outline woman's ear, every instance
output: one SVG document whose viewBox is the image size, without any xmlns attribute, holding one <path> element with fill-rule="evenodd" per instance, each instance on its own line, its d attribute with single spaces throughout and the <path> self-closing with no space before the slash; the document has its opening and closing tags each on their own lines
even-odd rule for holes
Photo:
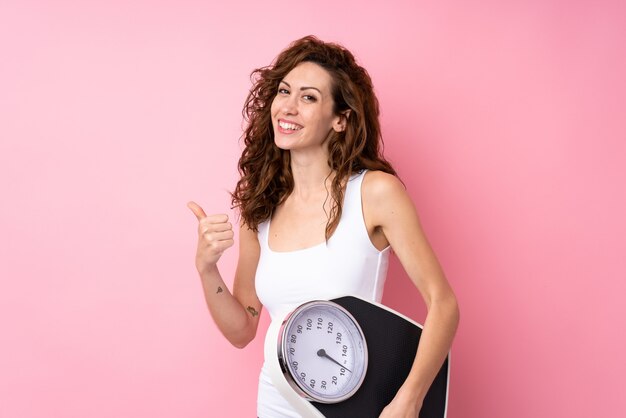
<svg viewBox="0 0 626 418">
<path fill-rule="evenodd" d="M 345 131 L 350 113 L 352 109 L 349 109 L 342 112 L 340 112 L 333 125 L 333 129 L 337 132 L 341 132 Z"/>
</svg>

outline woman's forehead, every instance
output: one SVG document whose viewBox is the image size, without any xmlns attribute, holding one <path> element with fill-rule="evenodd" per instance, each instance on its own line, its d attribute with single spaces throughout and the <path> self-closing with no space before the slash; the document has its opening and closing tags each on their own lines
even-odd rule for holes
<svg viewBox="0 0 626 418">
<path fill-rule="evenodd" d="M 332 81 L 330 73 L 318 64 L 311 62 L 302 62 L 295 67 L 282 79 L 292 88 L 300 89 L 306 87 L 311 87 L 327 93 L 330 92 Z"/>
</svg>

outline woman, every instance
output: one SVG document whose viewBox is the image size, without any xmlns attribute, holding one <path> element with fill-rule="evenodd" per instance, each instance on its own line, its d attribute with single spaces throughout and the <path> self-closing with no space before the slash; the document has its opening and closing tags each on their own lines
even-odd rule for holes
<svg viewBox="0 0 626 418">
<path fill-rule="evenodd" d="M 255 336 L 262 306 L 266 307 L 274 320 L 277 313 L 314 299 L 329 299 L 349 294 L 380 302 L 390 249 L 394 250 L 406 271 L 424 298 L 428 311 L 419 346 L 411 372 L 393 400 L 379 416 L 417 418 L 424 397 L 450 349 L 459 318 L 456 299 L 422 230 L 414 206 L 390 164 L 382 156 L 378 103 L 368 74 L 345 48 L 309 36 L 294 42 L 278 56 L 273 65 L 253 71 L 255 82 L 243 110 L 248 124 L 244 135 L 245 147 L 239 163 L 241 177 L 233 194 L 233 205 L 240 210 L 239 260 L 231 294 L 218 272 L 217 262 L 223 252 L 233 245 L 233 231 L 226 215 L 206 215 L 200 206 L 191 201 L 188 205 L 199 221 L 199 237 L 196 261 L 208 307 L 221 332 L 235 347 L 244 348 Z M 258 412 L 260 418 L 298 417 L 273 386 L 264 365 L 259 381 Z"/>
</svg>

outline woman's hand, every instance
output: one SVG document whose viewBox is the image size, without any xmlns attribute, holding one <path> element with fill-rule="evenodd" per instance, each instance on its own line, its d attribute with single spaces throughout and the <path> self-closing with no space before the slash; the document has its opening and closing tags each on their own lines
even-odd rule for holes
<svg viewBox="0 0 626 418">
<path fill-rule="evenodd" d="M 218 214 L 207 216 L 202 208 L 194 202 L 190 202 L 187 204 L 198 220 L 198 243 L 196 257 L 196 267 L 199 273 L 213 269 L 224 251 L 234 244 L 232 224 L 228 220 L 227 214 Z"/>
<path fill-rule="evenodd" d="M 416 395 L 411 393 L 406 388 L 401 387 L 394 398 L 384 409 L 378 418 L 418 418 L 420 410 L 422 405 L 422 401 Z"/>
</svg>

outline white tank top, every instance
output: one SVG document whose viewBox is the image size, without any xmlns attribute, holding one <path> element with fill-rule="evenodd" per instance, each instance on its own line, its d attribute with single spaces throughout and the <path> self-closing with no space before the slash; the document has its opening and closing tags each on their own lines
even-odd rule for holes
<svg viewBox="0 0 626 418">
<path fill-rule="evenodd" d="M 348 295 L 352 295 L 377 302 L 381 302 L 388 265 L 389 247 L 379 252 L 371 243 L 363 217 L 361 194 L 361 186 L 366 170 L 351 177 L 347 184 L 342 214 L 340 221 L 335 231 L 328 241 L 305 249 L 286 252 L 276 252 L 270 249 L 268 244 L 270 220 L 266 221 L 259 225 L 258 238 L 260 245 L 260 256 L 257 268 L 255 282 L 256 291 L 259 299 L 268 311 L 272 320 L 282 320 L 284 315 L 306 301 L 319 299 L 326 300 Z M 258 396 L 258 417 L 263 418 L 299 418 L 298 414 L 294 411 L 273 386 L 264 366 L 261 371 Z"/>
</svg>

